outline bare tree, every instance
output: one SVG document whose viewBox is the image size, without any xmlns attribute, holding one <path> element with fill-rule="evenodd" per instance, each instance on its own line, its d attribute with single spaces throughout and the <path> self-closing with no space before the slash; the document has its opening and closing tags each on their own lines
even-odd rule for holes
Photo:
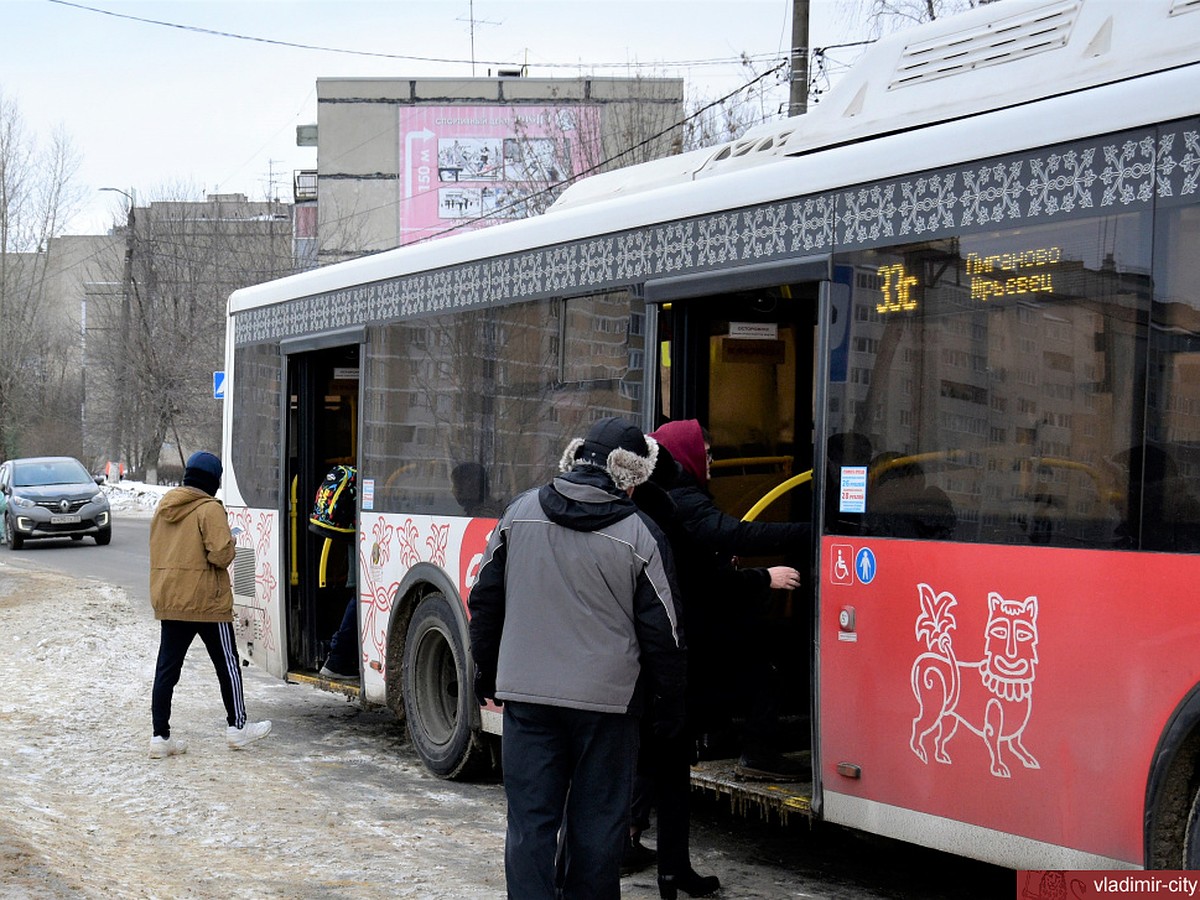
<svg viewBox="0 0 1200 900">
<path fill-rule="evenodd" d="M 319 265 L 329 264 L 381 251 L 380 238 L 372 220 L 373 210 L 366 208 L 362 195 L 355 194 L 348 197 L 332 193 L 321 201 L 324 207 L 316 256 Z"/>
<path fill-rule="evenodd" d="M 136 209 L 126 236 L 128 264 L 117 277 L 123 282 L 122 290 L 108 293 L 98 331 L 107 336 L 108 352 L 101 355 L 104 381 L 121 386 L 107 398 L 119 423 L 119 450 L 131 469 L 144 478 L 153 478 L 165 443 L 175 447 L 168 461 L 182 464 L 189 449 L 220 446 L 221 408 L 212 393 L 212 374 L 224 367 L 225 315 L 228 297 L 235 289 L 287 274 L 292 270 L 290 206 L 271 202 L 250 202 L 240 195 L 222 195 L 199 201 L 166 198 Z M 186 196 L 186 189 L 176 189 L 175 197 Z"/>
<path fill-rule="evenodd" d="M 693 98 L 688 104 L 689 114 L 684 124 L 684 148 L 689 150 L 715 146 L 738 138 L 748 130 L 762 123 L 780 118 L 787 109 L 788 69 L 782 62 L 766 68 L 743 53 L 742 68 L 745 79 L 743 87 L 725 97 L 715 98 L 701 95 Z"/>
<path fill-rule="evenodd" d="M 672 92 L 671 83 L 663 79 L 637 78 L 621 102 L 567 104 L 557 110 L 552 126 L 534 135 L 525 123 L 518 121 L 512 137 L 505 140 L 503 150 L 508 193 L 497 206 L 499 217 L 520 218 L 545 212 L 567 185 L 583 177 L 679 153 L 684 143 L 678 96 Z"/>
<path fill-rule="evenodd" d="M 77 376 L 65 381 L 70 356 L 79 345 L 68 324 L 70 320 L 49 289 L 52 261 L 52 243 L 78 203 L 79 195 L 72 181 L 79 162 L 68 138 L 60 128 L 44 147 L 26 132 L 17 103 L 0 94 L 0 457 L 41 452 L 63 445 L 64 435 L 41 435 L 38 430 L 60 419 L 64 405 L 74 404 L 74 419 L 78 419 L 79 387 Z"/>
</svg>

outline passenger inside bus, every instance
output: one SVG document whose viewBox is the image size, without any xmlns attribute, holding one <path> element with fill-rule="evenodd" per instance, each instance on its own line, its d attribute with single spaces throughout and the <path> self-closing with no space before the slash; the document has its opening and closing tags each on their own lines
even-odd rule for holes
<svg viewBox="0 0 1200 900">
<path fill-rule="evenodd" d="M 357 568 L 355 556 L 357 529 L 357 472 L 354 466 L 338 465 L 329 470 L 317 490 L 309 523 L 310 530 L 325 538 L 321 559 L 319 579 L 321 589 L 342 580 L 344 587 L 332 589 L 333 596 L 345 596 L 345 603 L 339 627 L 329 640 L 329 652 L 319 670 L 321 676 L 340 681 L 359 680 L 359 661 L 357 619 Z M 335 567 L 340 567 L 340 559 L 345 559 L 345 578 L 329 579 L 331 557 Z"/>
<path fill-rule="evenodd" d="M 468 516 L 497 518 L 503 511 L 505 503 L 490 496 L 490 482 L 486 468 L 482 464 L 475 462 L 460 462 L 451 470 L 451 485 L 455 501 Z"/>
<path fill-rule="evenodd" d="M 702 748 L 716 752 L 723 735 L 728 735 L 738 713 L 744 716 L 736 774 L 744 779 L 796 780 L 807 774 L 804 766 L 782 754 L 778 709 L 780 688 L 768 647 L 770 627 L 766 615 L 772 590 L 796 590 L 802 585 L 798 570 L 788 565 L 739 569 L 736 555 L 790 554 L 803 557 L 812 536 L 809 523 L 783 522 L 744 522 L 724 513 L 716 505 L 708 488 L 712 441 L 697 420 L 691 419 L 667 423 L 651 434 L 680 464 L 676 484 L 668 492 L 676 507 L 677 525 L 673 537 L 677 573 L 683 601 L 689 656 L 689 726 L 702 742 Z"/>
<path fill-rule="evenodd" d="M 948 496 L 940 488 L 928 484 L 921 464 L 909 456 L 893 451 L 876 454 L 868 469 L 867 510 L 864 522 L 866 533 L 873 535 L 927 539 L 951 539 L 956 525 L 956 515 Z"/>
<path fill-rule="evenodd" d="M 1200 545 L 1200 503 L 1189 490 L 1174 458 L 1161 446 L 1149 443 L 1136 446 L 1115 456 L 1113 460 L 1122 473 L 1122 480 L 1129 486 L 1124 513 L 1117 528 L 1118 537 L 1123 543 L 1137 548 L 1170 551 L 1194 552 Z"/>
</svg>

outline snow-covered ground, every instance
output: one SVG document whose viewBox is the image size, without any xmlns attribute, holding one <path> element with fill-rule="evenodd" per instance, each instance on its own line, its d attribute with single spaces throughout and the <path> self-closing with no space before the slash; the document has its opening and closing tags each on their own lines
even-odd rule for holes
<svg viewBox="0 0 1200 900">
<path fill-rule="evenodd" d="M 272 718 L 273 734 L 242 752 L 225 746 L 225 718 L 211 662 L 198 641 L 191 649 L 174 699 L 172 732 L 190 745 L 186 755 L 151 761 L 149 700 L 157 645 L 157 623 L 136 614 L 123 590 L 99 583 L 28 570 L 0 560 L 0 678 L 9 688 L 0 699 L 0 898 L 75 900 L 82 898 L 422 898 L 449 900 L 503 896 L 504 797 L 498 784 L 450 785 L 427 773 L 407 746 L 401 724 L 387 710 L 364 710 L 340 696 L 273 679 L 251 667 L 245 670 L 247 708 L 253 719 Z"/>
<path fill-rule="evenodd" d="M 186 755 L 150 760 L 150 698 L 158 636 L 157 623 L 135 612 L 124 590 L 95 581 L 27 569 L 0 557 L 0 680 L 9 688 L 0 700 L 0 899 L 43 900 L 222 898 L 305 900 L 471 900 L 504 897 L 505 802 L 501 784 L 443 782 L 429 773 L 410 749 L 401 723 L 386 709 L 363 709 L 339 695 L 273 679 L 254 667 L 244 668 L 246 704 L 252 719 L 272 718 L 272 735 L 240 752 L 225 746 L 225 718 L 212 666 L 199 641 L 192 646 L 173 702 L 172 733 L 189 744 Z M 698 868 L 720 872 L 731 898 L 762 900 L 801 896 L 844 898 L 871 895 L 800 888 L 794 868 L 781 868 L 767 848 L 710 827 L 694 832 L 693 845 Z M 631 900 L 657 897 L 653 869 L 623 880 L 623 895 Z"/>
<path fill-rule="evenodd" d="M 138 513 L 152 514 L 159 500 L 167 491 L 172 490 L 171 486 L 151 485 L 139 482 L 121 480 L 120 482 L 101 484 L 101 490 L 108 496 L 112 510 L 123 514 Z"/>
</svg>

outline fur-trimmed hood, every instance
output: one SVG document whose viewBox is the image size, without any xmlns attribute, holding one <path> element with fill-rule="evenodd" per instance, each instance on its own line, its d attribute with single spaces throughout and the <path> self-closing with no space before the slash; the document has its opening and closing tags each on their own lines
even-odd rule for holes
<svg viewBox="0 0 1200 900">
<path fill-rule="evenodd" d="M 658 454 L 658 445 L 655 440 L 643 434 L 641 430 L 624 419 L 608 417 L 599 420 L 590 428 L 586 438 L 577 438 L 569 442 L 560 461 L 560 470 L 566 473 L 580 466 L 597 468 L 607 472 L 616 486 L 623 491 L 647 482 L 654 470 Z"/>
</svg>

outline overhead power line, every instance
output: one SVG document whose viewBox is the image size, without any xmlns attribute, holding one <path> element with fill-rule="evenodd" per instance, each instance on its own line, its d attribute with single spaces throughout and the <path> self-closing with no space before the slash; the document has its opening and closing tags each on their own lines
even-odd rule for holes
<svg viewBox="0 0 1200 900">
<path fill-rule="evenodd" d="M 122 13 L 66 0 L 46 0 L 54 4 L 134 22 L 223 38 L 290 48 L 348 55 L 417 62 L 458 65 L 479 64 L 497 66 L 513 65 L 512 60 L 478 60 L 432 57 L 333 47 L 249 35 Z M 692 67 L 738 63 L 745 60 L 777 59 L 778 53 L 764 54 L 644 63 L 626 61 L 606 63 L 583 63 L 578 61 L 567 63 L 539 63 L 539 67 L 577 69 L 582 65 L 592 68 L 663 68 Z"/>
</svg>

